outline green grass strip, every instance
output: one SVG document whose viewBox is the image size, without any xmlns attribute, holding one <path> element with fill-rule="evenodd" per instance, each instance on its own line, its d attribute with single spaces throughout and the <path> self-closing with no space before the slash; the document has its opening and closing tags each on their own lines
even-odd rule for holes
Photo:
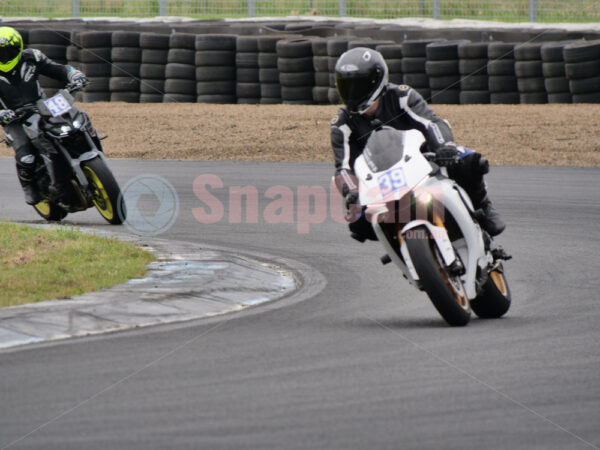
<svg viewBox="0 0 600 450">
<path fill-rule="evenodd" d="M 51 299 L 64 298 L 116 285 L 130 279 L 144 275 L 147 270 L 146 266 L 154 259 L 152 254 L 133 245 L 114 238 L 107 238 L 81 233 L 71 228 L 47 229 L 35 228 L 0 222 L 0 307 L 17 305 Z"/>
</svg>

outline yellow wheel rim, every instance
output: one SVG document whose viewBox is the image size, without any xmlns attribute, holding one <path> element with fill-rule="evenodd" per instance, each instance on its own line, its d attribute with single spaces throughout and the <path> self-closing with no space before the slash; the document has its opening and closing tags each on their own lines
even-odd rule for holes
<svg viewBox="0 0 600 450">
<path fill-rule="evenodd" d="M 102 183 L 93 170 L 89 166 L 84 166 L 83 170 L 88 180 L 93 187 L 94 195 L 93 203 L 103 217 L 108 220 L 113 220 L 114 214 L 112 204 Z"/>
<path fill-rule="evenodd" d="M 49 216 L 51 212 L 51 206 L 48 200 L 44 200 L 34 205 L 34 208 L 41 214 L 45 216 Z"/>
<path fill-rule="evenodd" d="M 504 297 L 508 297 L 508 290 L 503 274 L 495 270 L 490 273 L 490 277 L 493 282 L 498 290 Z"/>
</svg>

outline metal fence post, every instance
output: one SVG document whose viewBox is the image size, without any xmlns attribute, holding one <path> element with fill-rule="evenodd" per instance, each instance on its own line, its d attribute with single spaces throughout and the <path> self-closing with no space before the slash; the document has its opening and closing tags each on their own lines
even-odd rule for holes
<svg viewBox="0 0 600 450">
<path fill-rule="evenodd" d="M 248 0 L 248 17 L 255 17 L 256 13 L 256 1 L 254 0 Z"/>
<path fill-rule="evenodd" d="M 80 17 L 80 0 L 72 0 L 72 17 Z"/>
<path fill-rule="evenodd" d="M 537 20 L 537 4 L 536 0 L 529 0 L 529 21 L 532 22 L 536 22 Z"/>
<path fill-rule="evenodd" d="M 167 0 L 159 0 L 159 16 L 166 16 L 167 14 Z"/>
<path fill-rule="evenodd" d="M 440 4 L 441 0 L 433 0 L 433 18 L 439 20 L 441 16 L 440 9 Z"/>
<path fill-rule="evenodd" d="M 347 13 L 346 6 L 346 0 L 339 0 L 339 17 L 346 17 Z"/>
</svg>

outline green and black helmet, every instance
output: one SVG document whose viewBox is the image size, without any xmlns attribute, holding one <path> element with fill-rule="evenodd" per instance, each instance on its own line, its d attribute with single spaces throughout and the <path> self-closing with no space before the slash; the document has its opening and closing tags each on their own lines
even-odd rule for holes
<svg viewBox="0 0 600 450">
<path fill-rule="evenodd" d="M 23 40 L 18 31 L 11 27 L 0 27 L 0 71 L 7 72 L 11 71 L 18 63 L 23 50 Z"/>
</svg>

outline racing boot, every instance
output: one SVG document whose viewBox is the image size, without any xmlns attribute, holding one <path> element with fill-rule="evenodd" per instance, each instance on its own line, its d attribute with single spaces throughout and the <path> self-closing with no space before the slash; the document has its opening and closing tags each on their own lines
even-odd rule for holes
<svg viewBox="0 0 600 450">
<path fill-rule="evenodd" d="M 25 195 L 25 202 L 30 205 L 34 205 L 40 202 L 42 199 L 37 187 L 34 176 L 33 164 L 29 165 L 17 163 L 17 172 L 19 180 Z"/>
<path fill-rule="evenodd" d="M 499 213 L 497 212 L 492 203 L 487 196 L 480 202 L 479 207 L 484 213 L 480 220 L 480 223 L 483 229 L 488 232 L 491 237 L 496 236 L 503 232 L 506 226 L 500 217 Z"/>
</svg>

